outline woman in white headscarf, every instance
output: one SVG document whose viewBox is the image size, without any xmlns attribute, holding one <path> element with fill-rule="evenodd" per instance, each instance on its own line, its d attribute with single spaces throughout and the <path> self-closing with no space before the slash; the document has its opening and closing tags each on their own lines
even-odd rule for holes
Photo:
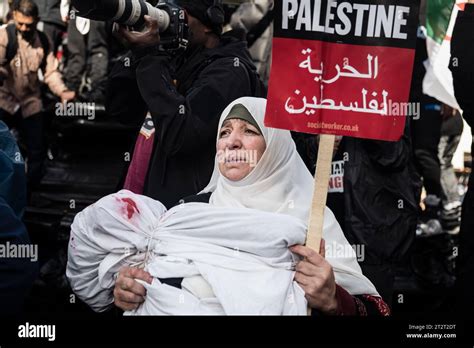
<svg viewBox="0 0 474 348">
<path fill-rule="evenodd" d="M 219 135 L 217 141 L 217 155 L 215 167 L 210 184 L 204 189 L 203 193 L 211 193 L 209 203 L 217 206 L 236 207 L 243 207 L 290 215 L 300 219 L 305 223 L 309 220 L 309 210 L 311 206 L 314 181 L 297 151 L 289 131 L 264 127 L 266 99 L 245 97 L 232 102 L 224 111 L 219 124 Z M 338 312 L 337 295 L 342 296 L 343 289 L 336 286 L 333 269 L 335 266 L 337 279 L 342 282 L 347 270 L 352 273 L 347 282 L 353 293 L 359 294 L 364 292 L 364 285 L 367 292 L 376 293 L 375 289 L 361 272 L 355 258 L 335 257 L 335 250 L 331 250 L 328 262 L 314 250 L 301 246 L 295 246 L 291 250 L 307 259 L 298 264 L 295 279 L 305 291 L 307 299 L 312 307 L 319 309 L 326 313 Z M 328 245 L 334 249 L 336 245 L 349 245 L 332 212 L 326 208 L 325 216 L 324 235 L 337 242 Z M 245 149 L 246 141 L 244 136 L 238 136 L 240 126 L 245 131 L 257 132 L 261 134 L 261 141 L 265 141 L 266 148 L 263 154 L 256 150 L 258 163 L 253 169 L 252 152 Z M 240 151 L 246 161 L 228 164 L 227 159 Z M 356 285 L 353 277 L 358 272 L 360 284 Z M 322 254 L 326 253 L 323 246 Z M 256 142 L 251 140 L 246 143 Z M 255 134 L 249 138 L 255 138 Z"/>
<path fill-rule="evenodd" d="M 193 303 L 193 314 L 304 314 L 307 304 L 318 312 L 325 314 L 363 315 L 372 312 L 387 315 L 389 310 L 370 281 L 362 275 L 355 253 L 346 240 L 332 212 L 326 209 L 323 236 L 326 240 L 320 254 L 304 246 L 306 224 L 311 204 L 313 180 L 297 152 L 289 132 L 265 127 L 263 123 L 267 100 L 258 98 L 240 98 L 227 107 L 220 118 L 215 169 L 210 183 L 200 195 L 182 200 L 181 204 L 167 212 L 147 198 L 124 191 L 104 201 L 76 218 L 71 239 L 68 269 L 68 276 L 76 293 L 90 305 L 93 301 L 98 309 L 102 305 L 92 297 L 104 295 L 104 302 L 110 302 L 107 293 L 111 283 L 104 274 L 111 273 L 120 258 L 106 262 L 108 269 L 102 272 L 101 293 L 95 290 L 100 287 L 84 278 L 84 274 L 94 274 L 93 267 L 87 272 L 80 269 L 91 263 L 85 256 L 89 251 L 80 246 L 94 241 L 96 245 L 103 245 L 100 235 L 115 229 L 122 231 L 126 227 L 141 233 L 148 229 L 154 234 L 147 240 L 156 239 L 160 241 L 152 247 L 155 253 L 152 261 L 145 264 L 146 270 L 127 267 L 121 269 L 115 282 L 114 301 L 118 307 L 136 314 L 189 314 L 189 307 L 183 311 L 175 304 L 168 304 L 178 293 L 186 303 Z M 139 213 L 141 218 L 130 225 L 115 211 L 121 209 L 120 200 L 129 206 L 122 207 L 129 217 Z M 142 222 L 155 213 L 160 221 L 149 228 Z M 303 257 L 292 271 L 287 268 L 296 261 L 295 254 Z M 133 241 L 134 247 L 139 250 L 143 242 Z M 184 255 L 187 263 L 176 266 Z M 235 245 L 234 253 L 229 255 L 229 248 Z"/>
</svg>

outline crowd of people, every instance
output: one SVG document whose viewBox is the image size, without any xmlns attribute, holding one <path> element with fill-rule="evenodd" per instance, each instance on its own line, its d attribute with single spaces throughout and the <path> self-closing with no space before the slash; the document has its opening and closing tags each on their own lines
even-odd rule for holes
<svg viewBox="0 0 474 348">
<path fill-rule="evenodd" d="M 21 220 L 28 195 L 41 181 L 47 145 L 44 141 L 44 85 L 61 103 L 84 102 L 104 104 L 108 115 L 118 122 L 137 128 L 137 137 L 119 193 L 107 197 L 78 214 L 71 229 L 67 275 L 74 292 L 95 311 L 104 311 L 114 305 L 129 314 L 306 314 L 307 305 L 320 315 L 389 315 L 393 299 L 396 266 L 407 258 L 417 234 L 448 233 L 460 236 L 457 284 L 464 312 L 474 306 L 469 290 L 473 280 L 473 180 L 465 197 L 460 191 L 452 161 L 463 131 L 463 117 L 472 127 L 472 93 L 474 53 L 469 49 L 474 25 L 474 4 L 469 4 L 459 17 L 453 37 L 452 54 L 459 63 L 451 66 L 456 96 L 464 114 L 422 93 L 427 55 L 423 31 L 419 31 L 410 101 L 421 105 L 419 117 L 407 120 L 404 135 L 398 143 L 339 137 L 334 152 L 331 178 L 344 184 L 329 189 L 321 251 L 304 247 L 319 140 L 317 136 L 271 129 L 263 124 L 271 62 L 273 0 L 251 0 L 232 8 L 210 0 L 177 0 L 173 2 L 185 10 L 190 37 L 186 49 L 178 54 L 161 50 L 157 20 L 145 16 L 146 29 L 139 33 L 124 26 L 82 18 L 68 0 L 0 0 L 0 16 L 4 23 L 0 30 L 0 242 L 28 243 L 28 234 Z M 0 271 L 14 269 L 0 288 L 0 298 L 9 304 L 7 313 L 19 313 L 20 303 L 38 272 L 32 264 L 0 261 Z M 9 130 L 14 130 L 26 148 L 22 156 Z M 342 258 L 327 253 L 338 246 L 348 251 Z M 357 246 L 363 246 L 363 257 L 357 253 Z"/>
</svg>

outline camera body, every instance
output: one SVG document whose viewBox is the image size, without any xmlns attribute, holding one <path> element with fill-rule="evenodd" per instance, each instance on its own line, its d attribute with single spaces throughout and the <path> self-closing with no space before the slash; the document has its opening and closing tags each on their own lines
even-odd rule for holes
<svg viewBox="0 0 474 348">
<path fill-rule="evenodd" d="M 181 8 L 170 1 L 161 1 L 155 6 L 143 0 L 72 0 L 72 4 L 77 11 L 78 16 L 93 20 L 104 21 L 110 21 L 125 25 L 137 31 L 142 31 L 145 26 L 144 16 L 147 14 L 158 21 L 162 48 L 168 50 L 178 50 L 186 47 L 188 42 L 187 36 L 187 28 L 185 11 Z"/>
<path fill-rule="evenodd" d="M 178 6 L 171 3 L 165 2 L 161 2 L 157 4 L 156 8 L 167 13 L 169 17 L 169 23 L 167 29 L 160 34 L 162 47 L 167 50 L 179 50 L 187 47 L 188 41 L 188 30 L 185 11 Z"/>
</svg>

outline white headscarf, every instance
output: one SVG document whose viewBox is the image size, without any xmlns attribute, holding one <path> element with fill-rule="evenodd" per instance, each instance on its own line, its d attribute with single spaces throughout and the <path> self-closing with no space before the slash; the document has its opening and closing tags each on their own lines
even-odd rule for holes
<svg viewBox="0 0 474 348">
<path fill-rule="evenodd" d="M 241 181 L 235 182 L 224 177 L 219 170 L 217 156 L 213 173 L 210 183 L 201 193 L 212 193 L 209 204 L 226 207 L 246 207 L 270 212 L 287 214 L 298 218 L 307 223 L 312 197 L 313 179 L 298 153 L 294 142 L 289 131 L 265 127 L 264 120 L 267 99 L 248 97 L 243 97 L 232 102 L 223 112 L 219 122 L 219 130 L 234 106 L 238 104 L 245 106 L 258 124 L 267 145 L 266 150 L 259 162 L 250 174 Z"/>
</svg>

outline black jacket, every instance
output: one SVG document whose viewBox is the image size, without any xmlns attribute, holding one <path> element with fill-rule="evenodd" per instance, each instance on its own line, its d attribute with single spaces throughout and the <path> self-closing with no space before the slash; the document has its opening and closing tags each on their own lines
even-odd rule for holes
<svg viewBox="0 0 474 348">
<path fill-rule="evenodd" d="M 365 140 L 350 138 L 345 138 L 344 150 L 348 153 L 349 159 L 344 168 L 344 182 L 345 220 L 342 226 L 345 234 L 351 244 L 365 244 L 365 264 L 382 264 L 399 262 L 406 256 L 414 240 L 419 208 L 418 199 L 421 188 L 421 183 L 416 175 L 412 160 L 412 154 L 410 138 L 408 128 L 400 142 L 392 142 Z"/>
<path fill-rule="evenodd" d="M 470 126 L 474 134 L 474 94 L 473 90 L 474 84 L 474 28 L 474 4 L 466 4 L 465 11 L 459 13 L 453 33 L 451 45 L 451 57 L 450 68 L 453 75 L 455 96 L 459 104 L 463 111 L 463 117 Z M 469 183 L 470 189 L 474 188 L 474 174 Z M 472 153 L 474 154 L 474 145 Z"/>
<path fill-rule="evenodd" d="M 145 110 L 150 110 L 156 128 L 154 148 L 143 194 L 158 200 L 169 207 L 181 198 L 197 193 L 209 183 L 214 166 L 218 121 L 223 110 L 235 99 L 245 96 L 265 96 L 265 89 L 259 78 L 245 43 L 227 34 L 221 38 L 221 43 L 217 48 L 196 50 L 193 54 L 187 54 L 186 59 L 171 59 L 168 55 L 161 53 L 149 54 L 135 62 L 131 68 L 125 68 L 120 64 L 112 73 L 109 90 L 109 113 L 128 123 L 132 123 L 137 126 L 143 122 Z"/>
<path fill-rule="evenodd" d="M 454 80 L 455 95 L 457 100 L 464 112 L 463 116 L 474 131 L 474 95 L 473 91 L 474 75 L 474 37 L 473 33 L 474 23 L 474 5 L 467 3 L 465 11 L 459 13 L 453 33 L 451 45 L 451 57 L 450 68 L 452 72 Z"/>
<path fill-rule="evenodd" d="M 474 49 L 474 4 L 466 4 L 465 11 L 458 15 L 451 42 L 451 61 L 450 68 L 453 74 L 455 94 L 457 100 L 463 111 L 463 116 L 472 128 L 474 136 Z M 471 315 L 474 310 L 474 303 L 472 293 L 474 286 L 474 176 L 474 172 L 469 179 L 469 189 L 463 204 L 462 221 L 461 230 L 459 236 L 459 255 L 456 261 L 457 291 L 456 295 L 458 303 L 457 312 L 462 314 Z M 474 154 L 474 145 L 472 154 Z"/>
<path fill-rule="evenodd" d="M 407 123 L 405 134 L 399 142 L 388 142 L 345 137 L 340 145 L 340 150 L 347 160 L 344 166 L 344 203 L 343 216 L 335 215 L 350 244 L 365 245 L 364 263 L 374 265 L 397 263 L 406 256 L 415 237 L 416 226 L 419 207 L 417 198 L 421 191 L 421 183 L 416 175 L 412 160 L 411 142 L 409 134 L 409 124 Z M 297 142 L 299 152 L 310 170 L 314 174 L 317 152 L 317 147 L 312 137 L 305 139 L 300 137 Z"/>
<path fill-rule="evenodd" d="M 38 5 L 39 13 L 40 20 L 47 23 L 53 23 L 64 27 L 65 25 L 61 18 L 60 10 L 60 6 L 61 0 L 33 0 Z"/>
</svg>

